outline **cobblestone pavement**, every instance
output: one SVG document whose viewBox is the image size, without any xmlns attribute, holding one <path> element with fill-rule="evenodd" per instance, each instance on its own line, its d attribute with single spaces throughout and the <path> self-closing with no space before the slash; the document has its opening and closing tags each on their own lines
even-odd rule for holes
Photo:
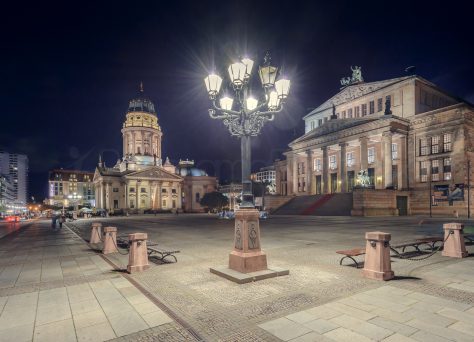
<svg viewBox="0 0 474 342">
<path fill-rule="evenodd" d="M 169 328 L 162 327 L 174 324 L 173 320 L 123 276 L 119 274 L 99 255 L 90 249 L 82 239 L 67 228 L 53 231 L 48 221 L 37 221 L 24 225 L 13 233 L 0 239 L 0 341 L 103 341 L 143 331 L 162 331 L 169 335 Z"/>
<path fill-rule="evenodd" d="M 210 267 L 225 265 L 232 245 L 233 233 L 233 221 L 221 220 L 209 215 L 164 215 L 142 216 L 101 219 L 103 225 L 117 226 L 119 233 L 146 232 L 150 238 L 164 246 L 181 250 L 177 263 L 162 264 L 152 260 L 150 270 L 130 276 L 148 291 L 174 315 L 183 322 L 167 327 L 171 340 L 202 339 L 208 341 L 279 341 L 280 337 L 263 328 L 267 322 L 285 318 L 292 314 L 326 305 L 342 305 L 341 300 L 351 301 L 351 296 L 364 296 L 387 286 L 400 297 L 400 293 L 424 294 L 455 303 L 474 304 L 471 279 L 458 278 L 448 283 L 443 278 L 444 271 L 452 280 L 454 274 L 466 274 L 473 267 L 464 263 L 469 259 L 460 260 L 443 257 L 438 253 L 423 261 L 410 261 L 393 258 L 392 266 L 397 278 L 389 283 L 369 280 L 361 277 L 359 268 L 338 265 L 340 257 L 335 250 L 365 246 L 364 232 L 380 230 L 391 233 L 393 242 L 408 240 L 418 237 L 442 233 L 442 223 L 453 220 L 425 219 L 415 217 L 395 218 L 372 218 L 276 216 L 261 222 L 262 245 L 267 254 L 269 265 L 290 269 L 290 275 L 242 285 L 235 284 L 209 272 Z M 152 330 L 120 338 L 124 340 L 166 340 L 164 331 Z M 358 340 L 340 332 L 358 332 L 339 323 L 341 329 L 323 338 L 339 340 Z M 87 240 L 90 231 L 91 219 L 74 223 L 75 230 Z M 128 256 L 115 253 L 109 259 L 120 268 L 125 268 Z M 423 315 L 428 311 L 429 304 L 415 308 Z M 312 341 L 321 338 L 313 332 L 304 338 Z M 392 340 L 403 339 L 403 333 L 386 336 Z M 428 339 L 422 333 L 409 338 Z M 443 340 L 447 336 L 439 335 L 436 339 Z M 470 245 L 467 249 L 472 253 L 474 248 Z M 382 335 L 374 335 L 375 339 L 381 339 Z M 420 331 L 424 329 L 411 327 Z"/>
</svg>

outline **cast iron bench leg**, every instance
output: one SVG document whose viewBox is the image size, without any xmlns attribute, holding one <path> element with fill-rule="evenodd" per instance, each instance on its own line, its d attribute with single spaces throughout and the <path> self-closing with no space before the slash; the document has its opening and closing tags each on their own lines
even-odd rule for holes
<svg viewBox="0 0 474 342">
<path fill-rule="evenodd" d="M 346 258 L 348 258 L 352 260 L 356 266 L 356 268 L 359 268 L 359 264 L 358 263 L 353 257 L 349 256 L 346 256 L 342 257 L 340 261 L 340 265 L 342 265 L 342 261 Z"/>
</svg>

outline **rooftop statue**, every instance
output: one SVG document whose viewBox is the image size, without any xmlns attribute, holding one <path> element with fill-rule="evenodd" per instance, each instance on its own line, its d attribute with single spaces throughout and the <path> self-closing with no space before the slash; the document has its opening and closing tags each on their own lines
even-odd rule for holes
<svg viewBox="0 0 474 342">
<path fill-rule="evenodd" d="M 353 67 L 352 65 L 351 67 L 352 73 L 352 77 L 345 77 L 340 80 L 340 82 L 343 87 L 348 86 L 354 84 L 360 83 L 364 81 L 362 76 L 361 67 L 357 66 Z"/>
</svg>

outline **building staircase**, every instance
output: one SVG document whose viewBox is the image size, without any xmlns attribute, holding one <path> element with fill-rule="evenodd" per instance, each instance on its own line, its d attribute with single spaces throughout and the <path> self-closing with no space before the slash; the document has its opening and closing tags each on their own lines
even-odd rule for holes
<svg viewBox="0 0 474 342">
<path fill-rule="evenodd" d="M 326 216 L 350 216 L 353 204 L 352 201 L 352 193 L 335 193 L 337 194 L 315 195 L 311 195 L 297 196 L 292 199 L 277 209 L 273 214 L 278 215 L 303 215 Z"/>
</svg>

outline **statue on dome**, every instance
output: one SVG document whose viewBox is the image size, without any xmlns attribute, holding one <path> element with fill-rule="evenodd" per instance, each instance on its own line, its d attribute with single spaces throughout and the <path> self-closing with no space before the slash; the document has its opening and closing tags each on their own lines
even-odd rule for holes
<svg viewBox="0 0 474 342">
<path fill-rule="evenodd" d="M 352 76 L 350 77 L 345 77 L 340 80 L 340 82 L 343 87 L 348 86 L 354 84 L 360 83 L 364 81 L 362 76 L 361 67 L 359 66 L 351 66 Z"/>
</svg>

